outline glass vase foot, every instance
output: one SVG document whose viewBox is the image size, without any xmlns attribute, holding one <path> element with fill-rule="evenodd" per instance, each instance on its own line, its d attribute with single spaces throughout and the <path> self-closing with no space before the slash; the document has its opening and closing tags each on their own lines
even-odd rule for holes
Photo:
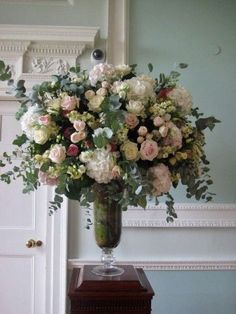
<svg viewBox="0 0 236 314">
<path fill-rule="evenodd" d="M 111 248 L 102 248 L 102 253 L 101 260 L 103 264 L 101 265 L 96 266 L 92 269 L 92 273 L 96 275 L 103 276 L 119 276 L 124 273 L 124 269 L 121 268 L 113 265 L 115 262 L 115 258 L 113 254 L 113 249 Z"/>
<path fill-rule="evenodd" d="M 112 266 L 109 268 L 103 266 L 105 265 L 98 265 L 100 266 L 96 266 L 92 269 L 92 273 L 99 276 L 119 276 L 123 274 L 124 273 L 124 269 L 120 268 L 121 267 Z"/>
</svg>

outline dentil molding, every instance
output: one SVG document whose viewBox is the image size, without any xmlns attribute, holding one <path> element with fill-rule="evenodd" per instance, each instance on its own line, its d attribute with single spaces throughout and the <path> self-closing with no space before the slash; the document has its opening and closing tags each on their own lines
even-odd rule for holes
<svg viewBox="0 0 236 314">
<path fill-rule="evenodd" d="M 118 265 L 132 265 L 138 268 L 143 268 L 144 270 L 155 271 L 211 271 L 236 270 L 236 260 L 230 261 L 225 261 L 219 260 L 211 261 L 207 261 L 201 260 L 203 261 L 123 261 L 115 263 Z M 100 263 L 93 261 L 83 260 L 77 259 L 68 259 L 68 269 L 71 269 L 81 267 L 85 265 L 96 265 Z"/>
<path fill-rule="evenodd" d="M 144 227 L 176 228 L 180 227 L 185 228 L 199 227 L 212 228 L 236 228 L 236 204 L 222 203 L 217 204 L 215 203 L 176 203 L 175 207 L 178 218 L 172 223 L 166 223 L 166 208 L 165 204 L 159 204 L 158 206 L 150 205 L 145 209 L 138 207 L 130 207 L 127 211 L 123 213 L 123 227 Z"/>
</svg>

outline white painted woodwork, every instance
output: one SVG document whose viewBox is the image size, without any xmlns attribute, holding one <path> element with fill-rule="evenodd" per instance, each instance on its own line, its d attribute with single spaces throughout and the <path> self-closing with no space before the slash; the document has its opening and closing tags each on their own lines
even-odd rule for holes
<svg viewBox="0 0 236 314">
<path fill-rule="evenodd" d="M 7 314 L 65 314 L 66 303 L 67 269 L 67 199 L 63 201 L 62 209 L 49 218 L 48 213 L 49 201 L 53 199 L 54 190 L 50 188 L 43 187 L 30 195 L 21 194 L 22 186 L 19 180 L 10 185 L 0 183 L 0 237 L 1 241 L 0 252 L 0 313 Z M 82 55 L 87 49 L 92 49 L 98 36 L 98 29 L 94 27 L 74 27 L 7 25 L 0 25 L 0 58 L 10 65 L 14 80 L 23 79 L 28 80 L 26 85 L 28 92 L 33 84 L 46 80 L 53 74 L 66 72 L 71 66 L 75 66 Z M 6 94 L 7 82 L 0 82 L 0 157 L 4 151 L 10 152 L 12 150 L 11 143 L 16 134 L 21 134 L 19 122 L 16 121 L 14 116 L 18 106 L 13 97 Z M 29 239 L 43 240 L 43 247 L 29 249 L 24 245 Z M 13 160 L 16 165 L 19 160 Z"/>
</svg>

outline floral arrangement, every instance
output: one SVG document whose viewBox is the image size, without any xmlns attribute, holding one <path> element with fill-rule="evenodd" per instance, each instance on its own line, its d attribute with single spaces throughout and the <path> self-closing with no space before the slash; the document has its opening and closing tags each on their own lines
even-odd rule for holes
<svg viewBox="0 0 236 314">
<path fill-rule="evenodd" d="M 174 200 L 171 194 L 171 187 L 176 188 L 180 182 L 186 186 L 187 197 L 195 196 L 197 200 L 211 201 L 213 193 L 208 192 L 208 186 L 212 184 L 207 160 L 204 151 L 205 139 L 203 131 L 208 127 L 211 131 L 218 120 L 213 117 L 204 118 L 197 108 L 193 108 L 192 97 L 186 89 L 178 85 L 179 73 L 173 70 L 168 77 L 161 73 L 158 79 L 151 78 L 152 64 L 148 64 L 149 74 L 137 74 L 135 66 L 102 64 L 95 65 L 89 73 L 81 71 L 79 67 L 71 68 L 68 74 L 52 76 L 52 80 L 33 87 L 31 94 L 27 94 L 22 79 L 14 85 L 9 68 L 0 60 L 0 80 L 7 80 L 20 104 L 16 117 L 20 122 L 23 133 L 16 138 L 13 143 L 18 148 L 11 154 L 16 155 L 20 153 L 22 158 L 19 166 L 13 165 L 13 169 L 0 174 L 0 179 L 8 183 L 20 176 L 23 180 L 25 193 L 36 189 L 42 184 L 52 185 L 56 187 L 54 200 L 51 202 L 50 211 L 58 209 L 63 201 L 62 195 L 66 195 L 69 199 L 75 199 L 86 205 L 94 200 L 95 186 L 98 184 L 107 187 L 109 198 L 120 203 L 125 210 L 130 205 L 146 207 L 147 196 L 155 197 L 157 203 L 160 196 L 166 195 L 167 215 L 168 222 L 177 217 L 174 208 Z M 12 162 L 10 154 L 4 153 L 0 168 Z"/>
</svg>

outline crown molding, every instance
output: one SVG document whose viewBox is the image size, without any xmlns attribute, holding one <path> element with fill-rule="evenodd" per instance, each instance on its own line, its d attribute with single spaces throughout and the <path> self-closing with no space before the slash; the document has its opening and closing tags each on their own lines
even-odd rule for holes
<svg viewBox="0 0 236 314">
<path fill-rule="evenodd" d="M 134 228 L 150 227 L 155 228 L 190 228 L 194 227 L 201 228 L 236 228 L 236 204 L 222 203 L 217 204 L 211 203 L 202 204 L 188 203 L 176 203 L 175 207 L 178 217 L 173 223 L 166 223 L 166 207 L 164 203 L 157 206 L 153 205 L 149 205 L 146 209 L 139 207 L 130 207 L 127 211 L 123 212 L 123 227 Z"/>
<path fill-rule="evenodd" d="M 18 4 L 37 5 L 42 5 L 65 6 L 69 6 L 67 5 L 73 6 L 74 4 L 74 0 L 0 0 L 0 5 L 1 3 L 6 4 Z"/>
<path fill-rule="evenodd" d="M 203 261 L 125 261 L 115 263 L 118 265 L 132 265 L 137 268 L 143 268 L 144 270 L 155 271 L 213 271 L 232 270 L 236 270 L 236 260 L 228 261 L 222 261 L 218 260 L 212 261 L 207 261 L 201 260 Z M 69 259 L 67 265 L 69 269 L 77 268 L 81 267 L 85 265 L 95 265 L 100 264 L 96 261 L 92 261 L 76 259 Z"/>
<path fill-rule="evenodd" d="M 76 42 L 85 43 L 87 47 L 94 48 L 94 42 L 99 32 L 99 27 L 92 27 L 70 26 L 59 26 L 27 25 L 16 25 L 0 24 L 0 40 L 29 41 L 38 41 L 61 42 Z"/>
</svg>

